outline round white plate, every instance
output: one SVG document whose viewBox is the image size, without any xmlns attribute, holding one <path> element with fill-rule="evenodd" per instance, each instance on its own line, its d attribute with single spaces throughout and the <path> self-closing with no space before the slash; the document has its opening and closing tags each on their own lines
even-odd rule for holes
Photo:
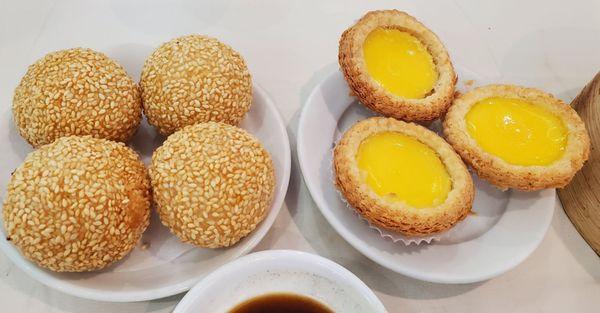
<svg viewBox="0 0 600 313">
<path fill-rule="evenodd" d="M 143 235 L 141 242 L 127 257 L 115 264 L 101 271 L 86 273 L 55 273 L 41 268 L 23 258 L 15 247 L 7 241 L 1 226 L 0 229 L 0 248 L 18 267 L 35 279 L 48 286 L 69 294 L 94 300 L 119 302 L 140 301 L 165 297 L 188 290 L 204 276 L 218 267 L 247 253 L 256 246 L 265 235 L 273 223 L 283 203 L 289 180 L 290 170 L 290 148 L 285 126 L 273 102 L 262 88 L 255 86 L 253 104 L 241 126 L 259 139 L 272 156 L 276 177 L 275 196 L 269 213 L 263 222 L 248 236 L 232 247 L 224 249 L 201 249 L 180 242 L 160 222 L 157 216 L 153 213 L 150 226 Z M 3 152 L 0 156 L 0 185 L 2 197 L 6 196 L 6 187 L 12 171 L 20 165 L 26 155 L 32 148 L 18 135 L 11 118 L 10 106 L 4 106 L 4 110 L 0 115 L 0 142 L 3 147 Z M 130 144 L 141 154 L 144 162 L 148 163 L 155 148 L 161 145 L 164 139 L 150 126 L 144 120 Z M 146 243 L 148 247 L 142 248 L 141 243 Z"/>
<path fill-rule="evenodd" d="M 238 304 L 255 297 L 266 294 L 283 292 L 308 296 L 326 305 L 335 312 L 354 313 L 382 313 L 387 311 L 376 296 L 360 279 L 343 267 L 327 259 L 316 255 L 298 251 L 284 250 L 273 250 L 254 253 L 240 258 L 214 271 L 189 291 L 175 309 L 174 313 L 210 312 L 217 313 L 227 312 Z"/>
<path fill-rule="evenodd" d="M 511 190 L 503 192 L 475 177 L 476 192 L 473 210 L 477 213 L 469 216 L 437 243 L 406 246 L 402 243 L 385 239 L 347 207 L 334 187 L 331 168 L 333 147 L 344 132 L 357 121 L 376 114 L 363 107 L 355 98 L 350 96 L 350 91 L 341 73 L 337 70 L 315 88 L 303 108 L 299 123 L 297 145 L 298 158 L 305 181 L 314 200 L 324 216 L 342 237 L 363 254 L 379 264 L 396 272 L 421 280 L 443 283 L 467 283 L 481 281 L 500 275 L 522 262 L 539 244 L 547 231 L 553 215 L 555 200 L 555 191 L 551 189 L 528 193 Z M 472 74 L 458 69 L 462 80 L 472 78 Z"/>
</svg>

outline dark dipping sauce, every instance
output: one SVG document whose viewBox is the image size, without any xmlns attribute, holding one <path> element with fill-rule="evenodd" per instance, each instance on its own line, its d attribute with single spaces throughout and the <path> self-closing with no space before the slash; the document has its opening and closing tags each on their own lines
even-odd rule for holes
<svg viewBox="0 0 600 313">
<path fill-rule="evenodd" d="M 274 293 L 252 298 L 238 305 L 228 312 L 231 313 L 334 313 L 334 311 L 318 301 L 308 297 L 300 295 L 288 293 Z"/>
</svg>

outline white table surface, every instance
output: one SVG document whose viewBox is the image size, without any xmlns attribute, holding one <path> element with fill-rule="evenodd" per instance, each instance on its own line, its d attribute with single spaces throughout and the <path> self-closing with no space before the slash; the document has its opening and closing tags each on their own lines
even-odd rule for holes
<svg viewBox="0 0 600 313">
<path fill-rule="evenodd" d="M 292 147 L 295 143 L 299 112 L 310 91 L 329 73 L 337 69 L 337 42 L 342 31 L 368 10 L 390 8 L 405 10 L 418 18 L 435 31 L 446 45 L 455 63 L 486 77 L 501 77 L 501 81 L 540 87 L 570 102 L 579 90 L 600 68 L 600 1 L 539 1 L 341 1 L 306 0 L 288 1 L 144 1 L 128 2 L 117 0 L 100 2 L 68 1 L 19 1 L 1 0 L 0 5 L 0 114 L 9 114 L 13 90 L 29 64 L 50 51 L 76 46 L 90 47 L 104 52 L 120 61 L 137 80 L 144 59 L 159 44 L 179 35 L 197 33 L 213 35 L 230 44 L 244 56 L 256 81 L 270 93 L 287 123 Z M 291 181 L 284 207 L 274 226 L 257 249 L 296 249 L 318 253 L 347 267 L 375 290 L 390 312 L 598 312 L 600 305 L 600 260 L 577 233 L 557 202 L 554 220 L 540 247 L 521 265 L 500 277 L 481 283 L 462 285 L 442 285 L 417 281 L 389 271 L 368 260 L 347 244 L 327 223 L 314 204 L 304 184 L 294 155 Z M 170 312 L 183 295 L 148 302 L 130 303 L 100 303 L 72 297 L 50 289 L 31 279 L 0 253 L 0 312 Z"/>
</svg>

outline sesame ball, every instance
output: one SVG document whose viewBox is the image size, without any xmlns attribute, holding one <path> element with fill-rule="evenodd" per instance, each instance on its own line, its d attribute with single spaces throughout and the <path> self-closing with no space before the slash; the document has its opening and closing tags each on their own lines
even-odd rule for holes
<svg viewBox="0 0 600 313">
<path fill-rule="evenodd" d="M 149 223 L 151 195 L 149 178 L 146 169 L 135 152 L 123 144 L 87 136 L 72 136 L 61 138 L 30 153 L 20 167 L 13 173 L 9 183 L 3 210 L 4 225 L 8 238 L 26 258 L 50 270 L 62 272 L 80 272 L 100 269 L 124 257 L 136 244 Z"/>
<path fill-rule="evenodd" d="M 222 123 L 208 122 L 186 127 L 168 137 L 164 144 L 155 151 L 150 169 L 154 196 L 162 223 L 184 242 L 191 243 L 201 247 L 214 248 L 231 246 L 254 230 L 266 215 L 270 207 L 273 195 L 275 180 L 272 162 L 268 153 L 257 139 L 242 129 Z"/>
<path fill-rule="evenodd" d="M 146 60 L 142 70 L 140 85 L 142 90 L 143 108 L 150 124 L 154 126 L 164 135 L 168 135 L 186 126 L 201 122 L 216 121 L 238 126 L 248 110 L 252 100 L 252 84 L 250 74 L 243 58 L 230 47 L 214 38 L 198 35 L 190 35 L 174 39 L 162 45 Z"/>
<path fill-rule="evenodd" d="M 13 116 L 18 130 L 22 137 L 35 147 L 50 143 L 60 137 L 74 135 L 86 135 L 118 141 L 125 141 L 133 135 L 141 120 L 142 109 L 139 88 L 120 65 L 102 53 L 88 49 L 76 48 L 50 53 L 31 65 L 15 90 L 13 101 Z"/>
</svg>

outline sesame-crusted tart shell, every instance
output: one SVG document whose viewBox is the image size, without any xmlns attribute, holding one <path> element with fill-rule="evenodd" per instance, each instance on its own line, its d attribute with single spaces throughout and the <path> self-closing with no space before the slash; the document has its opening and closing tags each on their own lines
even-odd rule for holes
<svg viewBox="0 0 600 313">
<path fill-rule="evenodd" d="M 431 121 L 441 116 L 450 104 L 454 95 L 457 76 L 445 47 L 436 35 L 413 17 L 404 12 L 396 10 L 370 11 L 354 25 L 346 30 L 342 35 L 339 44 L 339 53 L 338 57 L 341 70 L 353 94 L 365 105 L 371 109 L 383 115 L 407 121 Z M 424 44 L 433 58 L 439 76 L 432 93 L 421 99 L 407 99 L 391 93 L 385 89 L 369 75 L 364 59 L 363 44 L 367 36 L 377 27 L 394 28 L 409 32 Z"/>
<path fill-rule="evenodd" d="M 526 191 L 530 191 L 548 188 L 561 188 L 568 184 L 589 157 L 590 141 L 584 123 L 575 111 L 567 104 L 551 95 L 538 89 L 509 85 L 489 85 L 480 87 L 459 96 L 454 101 L 447 113 L 443 125 L 444 134 L 448 141 L 461 156 L 477 173 L 482 178 L 502 189 L 513 188 Z M 465 117 L 475 103 L 490 97 L 505 97 L 522 99 L 540 106 L 561 118 L 568 130 L 567 144 L 563 156 L 549 165 L 541 166 L 524 166 L 511 164 L 500 158 L 483 150 L 468 133 Z"/>
<path fill-rule="evenodd" d="M 161 45 L 146 60 L 142 69 L 140 84 L 142 92 L 143 108 L 150 124 L 156 127 L 162 135 L 168 135 L 186 126 L 201 122 L 221 122 L 237 126 L 242 120 L 252 104 L 252 85 L 251 76 L 244 60 L 241 55 L 229 46 L 214 38 L 200 35 L 189 35 L 173 39 Z"/>
<path fill-rule="evenodd" d="M 121 143 L 84 136 L 70 136 L 61 138 L 30 153 L 12 175 L 3 207 L 3 217 L 7 240 L 14 244 L 24 257 L 47 269 L 60 272 L 80 272 L 101 269 L 121 259 L 134 248 L 149 223 L 151 198 L 150 183 L 146 168 L 135 152 Z"/>
<path fill-rule="evenodd" d="M 172 134 L 153 154 L 150 174 L 156 206 L 162 223 L 184 242 L 208 248 L 228 247 L 236 243 L 254 230 L 267 214 L 273 198 L 275 183 L 274 169 L 270 155 L 258 140 L 241 128 L 222 123 L 208 122 L 188 126 Z"/>
<path fill-rule="evenodd" d="M 333 162 L 335 173 L 335 183 L 350 205 L 360 214 L 373 224 L 377 226 L 411 236 L 423 236 L 447 230 L 466 217 L 471 210 L 474 194 L 474 186 L 470 175 L 461 159 L 445 141 L 433 132 L 420 125 L 400 121 L 390 118 L 374 117 L 359 122 L 351 127 L 343 136 L 335 148 Z M 445 201 L 437 206 L 426 208 L 415 208 L 402 201 L 395 201 L 384 198 L 376 194 L 366 183 L 360 174 L 360 170 L 357 163 L 356 154 L 360 145 L 365 138 L 378 133 L 391 131 L 404 134 L 415 138 L 435 151 L 445 166 L 452 182 L 452 188 L 449 192 Z"/>
<path fill-rule="evenodd" d="M 23 138 L 35 147 L 50 143 L 63 136 L 85 135 L 117 141 L 127 141 L 135 132 L 142 118 L 142 108 L 139 87 L 128 75 L 123 67 L 104 54 L 90 49 L 76 48 L 49 53 L 31 65 L 15 90 L 12 109 L 16 127 Z"/>
</svg>

